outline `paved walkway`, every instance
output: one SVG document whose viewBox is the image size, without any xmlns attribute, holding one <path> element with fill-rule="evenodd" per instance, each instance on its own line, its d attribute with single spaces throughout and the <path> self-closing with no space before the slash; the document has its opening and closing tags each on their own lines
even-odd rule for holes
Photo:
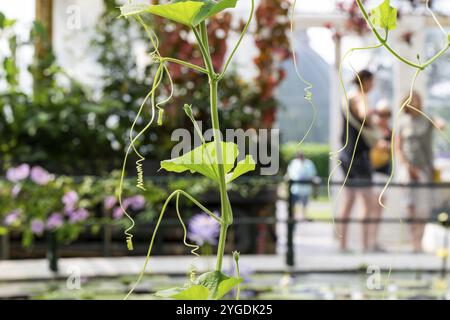
<svg viewBox="0 0 450 320">
<path fill-rule="evenodd" d="M 49 271 L 46 259 L 34 260 L 6 261 L 0 261 L 0 281 L 41 280 L 66 277 L 70 274 L 78 273 L 83 277 L 113 277 L 139 274 L 143 265 L 144 257 L 134 257 L 130 258 L 81 258 L 59 259 L 60 275 L 55 275 Z M 396 255 L 388 254 L 328 254 L 324 253 L 312 254 L 302 254 L 298 253 L 296 257 L 296 265 L 293 270 L 299 272 L 309 272 L 320 271 L 324 272 L 347 271 L 353 271 L 370 266 L 380 267 L 382 269 L 398 269 L 412 271 L 419 269 L 426 270 L 439 270 L 441 263 L 439 259 L 431 255 L 419 254 L 400 254 Z M 288 270 L 285 264 L 285 257 L 281 255 L 266 255 L 262 256 L 244 255 L 241 259 L 241 267 L 255 272 L 283 272 Z M 154 274 L 168 274 L 181 275 L 186 273 L 186 271 L 193 262 L 193 258 L 185 256 L 169 257 L 155 257 L 151 259 L 148 271 Z M 195 259 L 195 264 L 199 272 L 209 270 L 213 267 L 214 257 Z M 224 266 L 227 270 L 232 268 L 232 262 L 229 256 L 224 261 Z"/>
<path fill-rule="evenodd" d="M 424 270 L 440 270 L 442 261 L 433 255 L 425 254 L 412 254 L 407 244 L 400 247 L 392 244 L 398 234 L 388 229 L 381 232 L 383 239 L 389 239 L 391 244 L 388 248 L 392 252 L 379 254 L 365 254 L 358 249 L 360 230 L 358 226 L 351 226 L 349 243 L 353 252 L 343 254 L 338 249 L 333 225 L 326 222 L 316 222 L 314 223 L 301 223 L 296 227 L 294 240 L 295 248 L 295 266 L 293 270 L 299 272 L 332 272 L 353 271 L 372 266 L 387 269 L 415 271 L 419 269 Z M 84 277 L 113 277 L 127 275 L 135 275 L 141 271 L 145 257 L 122 258 L 91 258 L 61 259 L 59 263 L 60 275 L 53 275 L 48 269 L 47 260 L 0 261 L 0 281 L 43 280 L 57 277 L 64 278 L 77 271 Z M 241 269 L 247 269 L 256 272 L 283 272 L 288 270 L 285 264 L 286 240 L 286 224 L 277 225 L 278 242 L 277 247 L 277 255 L 242 255 L 241 260 Z M 152 257 L 148 270 L 154 274 L 174 274 L 183 275 L 194 261 L 199 272 L 210 270 L 214 267 L 214 257 L 195 259 L 189 256 L 173 257 Z M 286 203 L 281 201 L 277 205 L 277 217 L 284 220 L 287 216 Z M 231 270 L 234 262 L 227 256 L 224 261 L 224 267 Z"/>
</svg>

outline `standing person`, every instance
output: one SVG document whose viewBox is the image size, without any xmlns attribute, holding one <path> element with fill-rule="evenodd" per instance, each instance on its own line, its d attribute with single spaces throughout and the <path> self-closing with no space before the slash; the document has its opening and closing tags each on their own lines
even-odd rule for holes
<svg viewBox="0 0 450 320">
<path fill-rule="evenodd" d="M 374 208 L 373 221 L 370 238 L 373 239 L 374 245 L 373 250 L 381 252 L 386 251 L 378 244 L 378 238 L 379 222 L 383 213 L 383 209 L 379 202 L 381 193 L 384 185 L 388 180 L 391 173 L 391 152 L 392 130 L 390 124 L 392 113 L 388 100 L 380 100 L 376 106 L 374 123 L 380 134 L 380 140 L 375 147 L 371 148 L 370 153 L 370 158 L 373 169 L 374 167 L 373 181 L 376 185 L 374 189 L 374 201 L 373 199 Z M 382 203 L 386 201 L 385 196 L 383 196 Z"/>
<path fill-rule="evenodd" d="M 290 193 L 291 192 L 293 199 L 293 204 L 294 206 L 299 203 L 302 207 L 302 215 L 305 220 L 307 216 L 307 209 L 310 197 L 312 193 L 312 181 L 317 175 L 317 171 L 315 166 L 313 162 L 305 157 L 304 153 L 300 152 L 296 156 L 290 163 L 288 167 L 287 173 L 290 180 L 297 181 L 306 181 L 302 184 L 294 183 L 291 187 Z M 306 183 L 310 181 L 311 183 Z"/>
<path fill-rule="evenodd" d="M 398 124 L 398 134 L 396 140 L 396 149 L 399 162 L 399 167 L 398 174 L 400 183 L 410 184 L 419 183 L 424 184 L 433 182 L 434 164 L 434 160 L 432 144 L 433 142 L 433 124 L 419 112 L 413 109 L 423 111 L 422 100 L 419 94 L 414 92 L 409 106 L 406 106 Z M 408 214 L 411 219 L 428 217 L 429 212 L 418 212 L 418 205 L 421 193 L 418 188 L 414 186 L 406 189 L 406 197 Z M 411 223 L 411 229 L 414 252 L 422 252 L 421 242 L 424 230 L 425 224 L 421 223 Z M 436 123 L 440 129 L 444 128 L 444 124 L 440 119 Z M 431 205 L 431 199 L 427 199 L 426 207 Z M 409 100 L 409 95 L 404 101 Z"/>
<path fill-rule="evenodd" d="M 372 127 L 372 119 L 373 115 L 369 112 L 367 94 L 373 89 L 374 83 L 374 76 L 369 70 L 362 70 L 354 80 L 354 84 L 356 88 L 350 95 L 349 102 L 349 114 L 344 113 L 344 124 L 347 120 L 349 124 L 348 133 L 345 127 L 340 138 L 344 146 L 347 141 L 346 147 L 340 154 L 341 166 L 344 172 L 344 175 L 348 175 L 348 181 L 344 189 L 342 197 L 342 203 L 338 215 L 341 220 L 349 219 L 358 195 L 362 198 L 363 205 L 362 212 L 363 216 L 362 235 L 363 249 L 366 251 L 370 249 L 372 245 L 370 242 L 370 223 L 365 223 L 373 211 L 373 202 L 374 196 L 370 185 L 372 180 L 373 169 L 370 162 L 369 153 L 371 146 L 376 144 L 378 139 Z M 340 226 L 340 247 L 342 251 L 347 251 L 348 223 L 344 222 Z M 359 137 L 359 133 L 364 121 L 364 129 Z"/>
</svg>

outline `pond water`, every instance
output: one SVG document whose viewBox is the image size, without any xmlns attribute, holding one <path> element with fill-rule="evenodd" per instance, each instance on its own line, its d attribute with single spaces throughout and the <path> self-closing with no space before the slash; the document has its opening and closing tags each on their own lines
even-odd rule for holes
<svg viewBox="0 0 450 320">
<path fill-rule="evenodd" d="M 247 276 L 242 287 L 241 299 L 275 300 L 277 299 L 306 300 L 338 299 L 342 300 L 381 299 L 450 299 L 450 293 L 447 280 L 442 279 L 438 274 L 426 273 L 393 273 L 388 280 L 386 275 L 378 277 L 360 273 L 342 274 L 318 273 L 293 275 L 283 274 L 255 274 Z M 98 279 L 81 279 L 79 289 L 76 282 L 66 281 L 48 281 L 16 282 L 0 283 L 0 299 L 43 299 L 47 300 L 60 299 L 122 299 L 136 277 L 127 276 L 118 278 Z M 156 291 L 183 284 L 186 279 L 182 277 L 156 276 L 144 277 L 131 298 L 136 299 L 156 299 L 152 294 Z"/>
</svg>

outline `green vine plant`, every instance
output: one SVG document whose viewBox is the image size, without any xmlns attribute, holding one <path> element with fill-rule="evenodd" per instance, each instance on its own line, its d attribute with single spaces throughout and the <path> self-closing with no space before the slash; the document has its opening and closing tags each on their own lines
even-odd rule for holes
<svg viewBox="0 0 450 320">
<path fill-rule="evenodd" d="M 417 70 L 411 85 L 411 93 L 405 104 L 397 112 L 396 120 L 406 107 L 416 109 L 412 106 L 409 106 L 414 88 L 415 81 L 423 71 L 446 53 L 450 46 L 450 35 L 444 29 L 433 12 L 429 7 L 429 0 L 426 1 L 426 7 L 436 23 L 445 36 L 445 47 L 434 56 L 427 61 L 422 63 L 419 55 L 417 55 L 417 62 L 413 62 L 402 56 L 392 48 L 388 41 L 389 32 L 396 29 L 397 25 L 397 9 L 391 6 L 390 0 L 385 0 L 377 7 L 371 10 L 369 14 L 366 10 L 361 0 L 356 0 L 357 4 L 360 9 L 363 16 L 372 32 L 379 43 L 375 45 L 361 48 L 351 48 L 344 56 L 339 67 L 339 81 L 344 93 L 346 118 L 346 141 L 340 149 L 330 154 L 332 158 L 336 156 L 348 146 L 349 115 L 349 101 L 348 92 L 345 86 L 342 73 L 342 69 L 344 61 L 357 51 L 376 49 L 382 47 L 386 48 L 395 58 Z M 379 204 L 383 207 L 385 207 L 382 201 L 383 196 L 392 181 L 395 172 L 394 143 L 396 122 L 395 120 L 392 132 L 391 155 L 391 162 L 392 168 L 390 176 L 379 197 Z M 358 142 L 363 132 L 364 126 L 367 119 L 364 117 L 363 122 L 359 130 L 356 143 L 353 152 L 353 157 L 343 183 L 338 194 L 340 194 L 348 179 L 348 176 L 352 166 L 353 159 Z M 443 134 L 442 130 L 436 124 L 425 112 L 419 110 L 419 113 L 424 116 Z M 329 195 L 331 178 L 334 172 L 340 165 L 339 160 L 337 166 L 331 170 L 328 184 Z M 362 89 L 361 79 L 357 78 L 361 89 Z M 356 70 L 351 66 L 352 71 L 356 74 Z M 380 30 L 385 31 L 383 36 Z M 444 135 L 445 139 L 448 140 Z"/>
<path fill-rule="evenodd" d="M 349 96 L 343 79 L 342 70 L 345 60 L 350 58 L 353 53 L 357 51 L 377 49 L 383 47 L 394 56 L 398 60 L 416 70 L 410 85 L 409 96 L 397 112 L 393 124 L 390 149 L 391 157 L 391 173 L 378 199 L 379 205 L 385 208 L 383 201 L 382 203 L 383 196 L 393 179 L 395 172 L 395 153 L 394 155 L 396 130 L 398 119 L 406 107 L 416 111 L 428 120 L 438 131 L 443 136 L 446 141 L 450 143 L 450 139 L 445 134 L 439 125 L 428 115 L 423 111 L 418 109 L 411 104 L 413 97 L 415 85 L 418 78 L 422 72 L 434 63 L 446 53 L 450 46 L 450 34 L 446 32 L 429 6 L 429 0 L 425 3 L 427 11 L 430 14 L 445 37 L 445 44 L 442 49 L 427 61 L 422 62 L 419 53 L 417 56 L 417 61 L 412 61 L 404 57 L 393 48 L 388 41 L 390 31 L 395 30 L 397 26 L 397 9 L 391 5 L 390 0 L 384 0 L 380 5 L 373 9 L 368 13 L 361 0 L 355 0 L 371 31 L 376 39 L 378 43 L 374 45 L 360 48 L 352 48 L 344 55 L 339 67 L 339 79 L 340 85 L 344 93 L 344 107 L 346 115 L 346 120 L 345 127 L 346 137 L 344 145 L 338 150 L 330 153 L 331 158 L 335 158 L 348 146 L 349 136 Z M 352 155 L 351 161 L 343 182 L 339 189 L 337 197 L 339 198 L 348 179 L 359 140 L 363 134 L 364 127 L 367 120 L 367 105 L 365 105 L 365 114 L 358 133 Z M 331 199 L 330 185 L 334 172 L 342 165 L 337 158 L 337 165 L 331 170 L 328 181 L 328 194 Z M 350 61 L 350 66 L 352 70 L 356 75 L 361 90 L 364 96 L 362 82 Z M 385 291 L 390 280 L 392 270 L 392 266 L 389 270 L 385 287 Z M 400 238 L 403 238 L 403 223 L 402 218 L 398 216 L 401 226 L 401 231 Z"/>
<path fill-rule="evenodd" d="M 239 253 L 233 252 L 237 270 L 237 277 L 228 276 L 221 271 L 228 228 L 233 224 L 233 214 L 227 190 L 228 183 L 249 172 L 255 170 L 256 164 L 251 155 L 246 155 L 244 159 L 236 163 L 238 156 L 238 146 L 233 142 L 222 141 L 218 111 L 218 95 L 219 85 L 241 44 L 253 18 L 255 6 L 254 0 L 251 0 L 251 11 L 250 16 L 236 44 L 221 71 L 217 72 L 214 68 L 210 51 L 207 28 L 208 19 L 225 10 L 235 8 L 238 0 L 174 0 L 168 3 L 151 5 L 139 3 L 127 3 L 120 8 L 122 17 L 136 19 L 145 30 L 153 47 L 152 60 L 158 67 L 153 78 L 152 88 L 144 100 L 129 133 L 130 142 L 124 159 L 118 191 L 118 199 L 123 211 L 132 224 L 125 232 L 128 249 L 133 250 L 133 236 L 131 232 L 135 223 L 122 204 L 122 193 L 125 176 L 125 170 L 130 152 L 134 152 L 138 158 L 136 163 L 138 188 L 144 189 L 142 163 L 145 158 L 137 151 L 135 144 L 154 124 L 156 118 L 157 125 L 162 125 L 164 118 L 164 105 L 171 100 L 173 92 L 173 83 L 167 65 L 171 63 L 178 64 L 208 76 L 210 92 L 210 111 L 214 136 L 212 142 L 206 142 L 196 122 L 190 105 L 184 104 L 184 111 L 193 124 L 194 128 L 202 143 L 199 147 L 179 157 L 161 162 L 161 169 L 169 172 L 180 173 L 188 172 L 201 174 L 215 182 L 220 192 L 221 206 L 221 215 L 217 216 L 184 190 L 174 191 L 165 201 L 153 232 L 143 267 L 135 283 L 124 299 L 129 297 L 146 273 L 156 236 L 169 204 L 174 198 L 177 216 L 184 231 L 183 244 L 190 248 L 192 254 L 197 257 L 199 247 L 187 242 L 187 232 L 180 209 L 180 201 L 182 197 L 191 202 L 214 219 L 220 226 L 220 231 L 215 270 L 196 277 L 193 272 L 184 286 L 157 292 L 156 297 L 189 300 L 221 299 L 237 286 L 237 298 L 239 298 L 239 285 L 242 281 L 239 272 Z M 159 40 L 149 25 L 145 23 L 141 16 L 151 14 L 188 26 L 193 33 L 204 61 L 204 67 L 170 57 L 162 57 L 158 50 Z M 139 133 L 135 134 L 135 128 L 150 100 L 151 114 L 148 123 Z M 158 103 L 156 94 L 164 81 L 169 82 L 170 94 Z"/>
<path fill-rule="evenodd" d="M 312 119 L 310 124 L 304 135 L 300 141 L 297 145 L 298 149 L 308 137 L 316 122 L 317 116 L 317 108 L 314 102 L 312 93 L 313 85 L 303 77 L 300 71 L 297 56 L 295 50 L 295 13 L 297 4 L 297 0 L 294 0 L 291 8 L 290 25 L 290 39 L 291 53 L 293 61 L 295 73 L 296 77 L 306 86 L 304 90 L 305 95 L 304 96 L 305 101 L 307 101 L 310 106 L 313 113 Z"/>
</svg>

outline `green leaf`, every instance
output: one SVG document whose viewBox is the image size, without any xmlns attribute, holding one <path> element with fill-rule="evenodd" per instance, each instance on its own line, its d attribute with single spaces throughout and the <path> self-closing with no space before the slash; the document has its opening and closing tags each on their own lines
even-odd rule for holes
<svg viewBox="0 0 450 320">
<path fill-rule="evenodd" d="M 228 293 L 235 287 L 243 281 L 243 279 L 241 278 L 232 277 L 228 279 L 221 282 L 219 285 L 215 299 L 218 300 L 220 299 Z"/>
<path fill-rule="evenodd" d="M 195 27 L 207 19 L 228 8 L 233 8 L 236 6 L 237 0 L 223 0 L 218 2 L 211 0 L 175 0 L 170 3 L 157 5 L 133 4 L 127 4 L 121 7 L 121 15 L 127 17 L 148 12 L 191 27 Z"/>
<path fill-rule="evenodd" d="M 0 236 L 3 236 L 8 234 L 8 229 L 4 227 L 1 227 L 0 225 Z"/>
<path fill-rule="evenodd" d="M 181 173 L 189 170 L 192 173 L 199 173 L 215 181 L 218 181 L 218 177 L 216 173 L 218 169 L 216 157 L 216 153 L 215 142 L 212 142 L 202 145 L 176 159 L 166 160 L 161 162 L 161 168 L 167 171 L 172 172 Z M 222 155 L 225 172 L 227 174 L 233 169 L 235 161 L 238 155 L 238 148 L 236 144 L 222 142 Z"/>
<path fill-rule="evenodd" d="M 240 283 L 244 279 L 240 278 L 230 277 L 218 271 L 214 271 L 212 272 L 208 272 L 202 275 L 197 279 L 197 283 L 202 286 L 208 288 L 209 292 L 209 299 L 218 300 L 222 298 L 226 294 L 232 290 L 236 285 Z"/>
<path fill-rule="evenodd" d="M 0 30 L 8 28 L 14 25 L 16 21 L 11 19 L 7 19 L 5 15 L 1 12 L 0 13 Z"/>
<path fill-rule="evenodd" d="M 155 295 L 162 298 L 170 298 L 180 300 L 207 300 L 209 295 L 208 288 L 200 285 L 195 285 L 185 288 L 174 288 L 157 292 Z"/>
<path fill-rule="evenodd" d="M 218 2 L 214 1 L 201 1 L 205 3 L 205 4 L 201 9 L 197 15 L 194 20 L 194 25 L 192 26 L 196 26 L 207 19 L 221 12 L 226 9 L 235 7 L 238 0 L 223 0 Z"/>
<path fill-rule="evenodd" d="M 248 172 L 253 171 L 254 171 L 256 167 L 256 163 L 251 155 L 247 155 L 245 159 L 239 162 L 238 163 L 234 171 L 233 172 L 228 174 L 226 178 L 226 182 L 229 183 Z"/>
<path fill-rule="evenodd" d="M 375 8 L 371 10 L 371 15 L 370 19 L 374 26 L 386 30 L 394 30 L 397 26 L 397 9 L 391 6 L 390 5 L 390 0 L 386 0 Z"/>
<path fill-rule="evenodd" d="M 170 172 L 180 173 L 188 171 L 201 174 L 215 181 L 218 181 L 218 167 L 216 157 L 216 147 L 215 142 L 209 142 L 175 159 L 167 160 L 161 162 L 161 168 Z M 235 162 L 239 154 L 238 147 L 235 143 L 230 142 L 228 143 L 222 142 L 222 162 L 226 176 L 226 183 L 230 183 L 247 172 L 255 170 L 256 164 L 251 155 L 247 155 L 245 159 L 239 162 L 233 172 L 230 171 L 234 168 Z"/>
</svg>

